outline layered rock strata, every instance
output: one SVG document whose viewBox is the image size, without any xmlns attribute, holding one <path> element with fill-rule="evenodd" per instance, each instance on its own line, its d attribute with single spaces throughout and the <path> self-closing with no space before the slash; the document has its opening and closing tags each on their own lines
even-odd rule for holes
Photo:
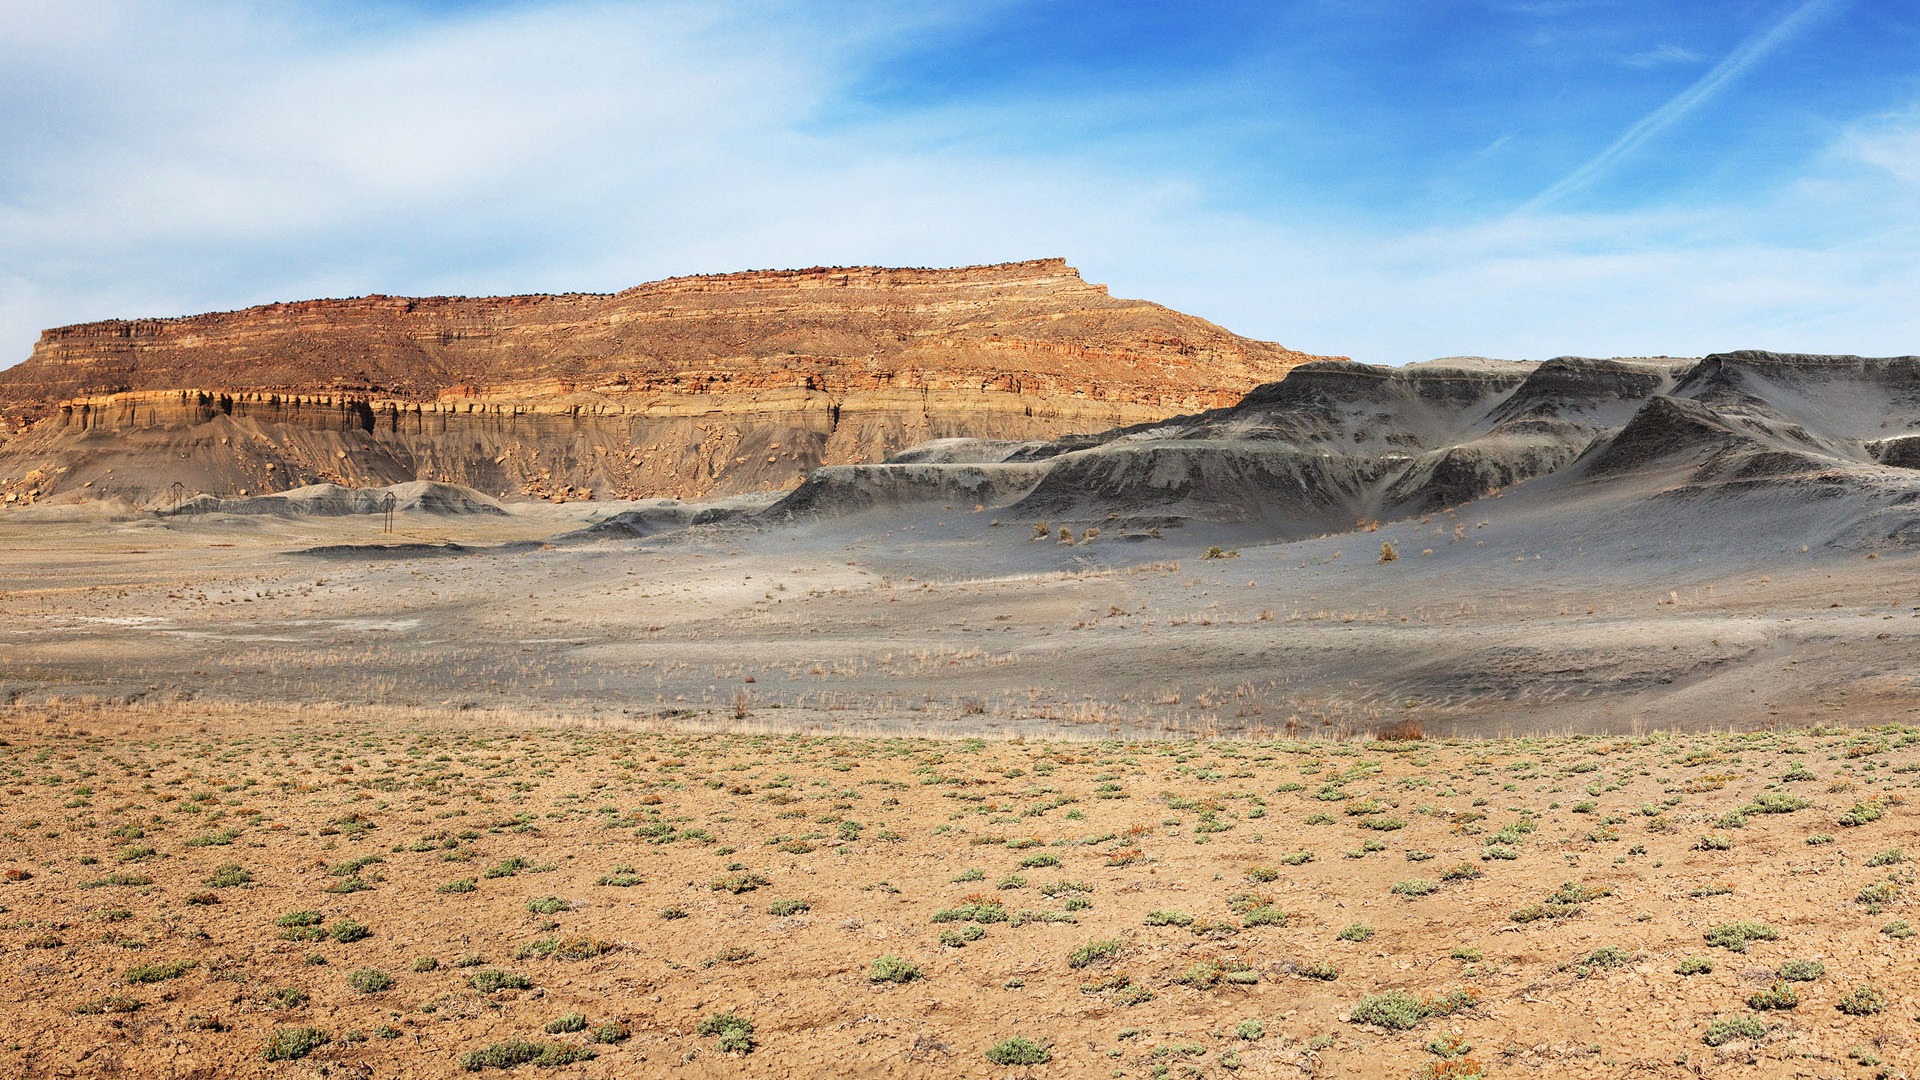
<svg viewBox="0 0 1920 1080">
<path fill-rule="evenodd" d="M 1036 442 L 955 441 L 916 448 L 881 466 L 823 470 L 767 512 L 774 521 L 908 503 L 949 503 L 973 489 L 1005 519 L 1039 521 L 1122 536 L 1192 522 L 1229 526 L 1248 536 L 1293 540 L 1454 508 L 1532 480 L 1540 497 L 1614 505 L 1712 506 L 1748 496 L 1763 510 L 1825 505 L 1821 541 L 1868 547 L 1920 543 L 1920 357 L 1795 356 L 1744 350 L 1695 360 L 1559 358 L 1541 363 L 1449 359 L 1397 369 L 1344 362 L 1307 363 L 1228 408 L 1103 433 Z M 981 482 L 990 468 L 1000 483 L 989 491 Z"/>
<path fill-rule="evenodd" d="M 323 482 L 368 486 L 424 479 L 465 485 L 494 496 L 703 496 L 792 487 L 819 465 L 876 462 L 905 447 L 936 438 L 1032 439 L 1095 431 L 1229 405 L 1310 357 L 1144 301 L 1116 299 L 1058 259 L 946 270 L 846 268 L 741 273 L 667 280 L 608 295 L 316 300 L 189 317 L 91 323 L 45 331 L 30 360 L 0 374 L 0 413 L 12 434 L 0 448 L 0 487 L 20 501 L 78 492 L 148 499 L 176 484 L 215 494 L 272 491 Z"/>
</svg>

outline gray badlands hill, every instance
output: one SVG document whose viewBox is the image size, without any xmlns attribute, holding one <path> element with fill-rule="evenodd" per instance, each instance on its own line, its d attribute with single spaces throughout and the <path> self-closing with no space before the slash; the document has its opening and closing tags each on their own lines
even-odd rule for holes
<svg viewBox="0 0 1920 1080">
<path fill-rule="evenodd" d="M 951 441 L 915 448 L 881 465 L 822 469 L 765 514 L 778 522 L 916 503 L 978 503 L 1004 518 L 1126 535 L 1202 522 L 1238 535 L 1287 541 L 1460 506 L 1532 480 L 1528 496 L 1594 512 L 1630 503 L 1649 515 L 1676 499 L 1743 498 L 1750 523 L 1823 505 L 1814 539 L 1853 545 L 1920 541 L 1920 359 L 1734 352 L 1690 360 L 1555 359 L 1540 364 L 1458 359 L 1394 368 L 1338 361 L 1305 364 L 1230 407 L 1095 435 L 1046 441 Z"/>
<path fill-rule="evenodd" d="M 162 504 L 162 516 L 215 514 L 264 515 L 287 517 L 331 517 L 380 514 L 390 509 L 396 513 L 423 513 L 439 515 L 481 514 L 503 516 L 507 511 L 497 502 L 467 488 L 425 481 L 413 481 L 379 488 L 353 488 L 330 484 L 313 485 L 269 495 L 229 497 L 195 495 L 172 505 Z"/>
</svg>

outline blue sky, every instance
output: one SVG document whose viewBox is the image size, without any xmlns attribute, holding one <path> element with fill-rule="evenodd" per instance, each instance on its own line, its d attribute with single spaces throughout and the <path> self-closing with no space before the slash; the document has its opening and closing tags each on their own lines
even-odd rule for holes
<svg viewBox="0 0 1920 1080">
<path fill-rule="evenodd" d="M 1686 354 L 1745 347 L 1883 354 L 1920 352 L 1920 5 L 1890 0 L 1271 0 L 1267 2 L 667 3 L 170 3 L 4 0 L 0 24 L 0 367 L 25 358 L 40 327 L 105 317 L 182 314 L 313 296 L 611 290 L 674 274 L 817 264 L 953 265 L 1061 254 L 1118 295 L 1149 298 L 1292 347 L 1393 363 L 1461 353 L 1503 356 Z"/>
</svg>

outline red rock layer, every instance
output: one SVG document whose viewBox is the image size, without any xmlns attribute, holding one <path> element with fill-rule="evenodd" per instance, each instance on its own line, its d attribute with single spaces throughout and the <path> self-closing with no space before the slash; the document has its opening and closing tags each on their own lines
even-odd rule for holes
<svg viewBox="0 0 1920 1080">
<path fill-rule="evenodd" d="M 954 435 L 1028 439 L 1105 428 L 1225 405 L 1311 358 L 1148 302 L 1116 299 L 1058 259 L 944 270 L 845 268 L 755 272 L 672 279 L 609 295 L 323 299 L 187 317 L 90 323 L 45 331 L 28 361 L 0 374 L 0 417 L 32 426 L 0 449 L 0 486 L 16 491 L 30 471 L 35 498 L 92 483 L 94 493 L 151 491 L 171 462 L 203 489 L 276 489 L 321 479 L 384 483 L 421 477 L 469 484 L 497 494 L 697 495 L 790 486 L 816 465 L 875 460 L 919 440 Z M 253 451 L 245 461 L 226 452 L 238 435 Z"/>
</svg>

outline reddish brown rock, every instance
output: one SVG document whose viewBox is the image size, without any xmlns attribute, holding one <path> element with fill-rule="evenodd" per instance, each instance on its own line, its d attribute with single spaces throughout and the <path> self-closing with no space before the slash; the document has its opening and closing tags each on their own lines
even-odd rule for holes
<svg viewBox="0 0 1920 1080">
<path fill-rule="evenodd" d="M 314 300 L 190 317 L 88 323 L 45 331 L 28 362 L 0 373 L 0 414 L 17 433 L 0 448 L 0 488 L 16 492 L 34 470 L 35 499 L 71 490 L 149 497 L 177 480 L 198 491 L 277 490 L 323 480 L 370 485 L 425 478 L 469 485 L 496 495 L 696 496 L 792 486 L 816 465 L 872 461 L 924 439 L 951 436 L 1037 438 L 1092 431 L 1230 404 L 1310 357 L 1144 301 L 1116 299 L 1058 259 L 944 270 L 845 268 L 752 272 L 665 280 L 609 295 Z"/>
</svg>

